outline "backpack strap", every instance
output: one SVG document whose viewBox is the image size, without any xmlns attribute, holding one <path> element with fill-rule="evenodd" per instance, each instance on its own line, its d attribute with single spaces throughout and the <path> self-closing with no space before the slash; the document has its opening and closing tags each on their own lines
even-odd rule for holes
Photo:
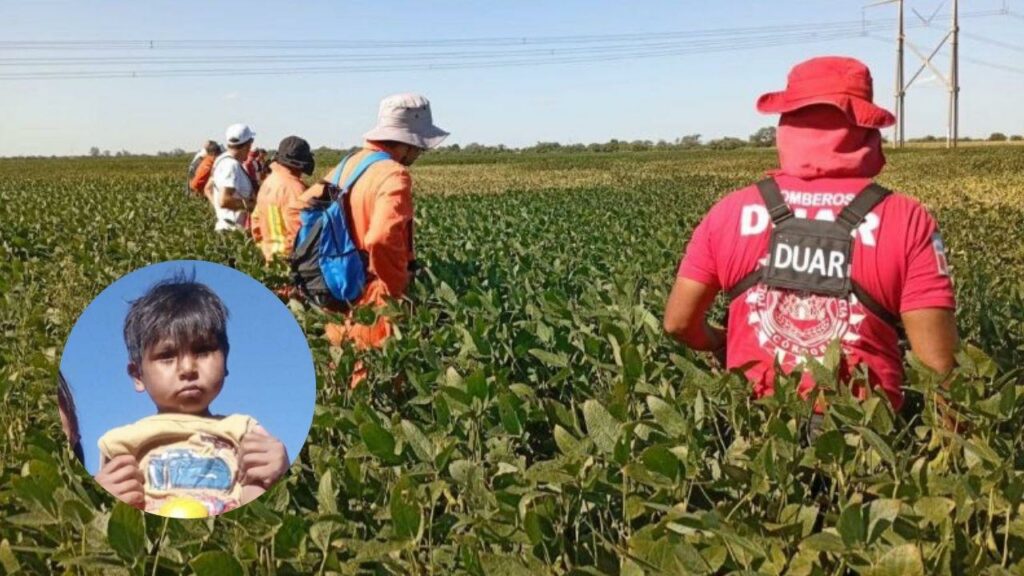
<svg viewBox="0 0 1024 576">
<path fill-rule="evenodd" d="M 891 191 L 873 182 L 860 192 L 837 216 L 836 224 L 850 232 L 856 229 L 864 220 L 869 213 L 889 195 Z M 851 291 L 863 305 L 875 315 L 887 323 L 899 332 L 901 331 L 901 318 L 884 307 L 861 286 L 854 280 L 851 284 Z"/>
<path fill-rule="evenodd" d="M 249 183 L 254 195 L 258 192 L 255 182 L 245 169 L 244 164 L 225 152 L 216 159 L 211 167 L 210 174 L 210 179 L 214 181 L 214 174 L 219 164 L 224 160 L 230 158 L 236 162 Z"/>
<path fill-rule="evenodd" d="M 757 187 L 767 208 L 772 220 L 773 224 L 777 225 L 786 220 L 794 216 L 784 199 L 778 186 L 774 178 L 767 178 L 757 183 Z"/>
<path fill-rule="evenodd" d="M 859 226 L 874 207 L 883 201 L 887 196 L 891 194 L 891 191 L 879 185 L 872 183 L 860 192 L 856 196 L 837 216 L 836 223 L 851 232 Z"/>
<path fill-rule="evenodd" d="M 363 158 L 348 177 L 340 188 L 343 195 L 348 193 L 353 185 L 369 166 L 379 161 L 386 160 L 392 158 L 386 152 L 380 151 L 376 151 Z M 332 182 L 333 186 L 338 186 L 340 178 L 345 166 L 352 155 L 349 155 L 343 159 L 339 165 Z"/>
<path fill-rule="evenodd" d="M 348 161 L 354 154 L 348 154 L 343 158 L 337 166 L 334 177 L 330 183 L 336 187 L 340 184 L 339 183 L 341 175 Z"/>
<path fill-rule="evenodd" d="M 778 225 L 794 216 L 793 212 L 788 207 L 774 178 L 767 178 L 760 181 L 756 185 L 774 225 Z M 758 266 L 727 291 L 729 301 L 734 300 L 759 282 L 762 276 L 762 269 Z"/>
<path fill-rule="evenodd" d="M 851 290 L 861 304 L 878 317 L 887 323 L 900 334 L 902 330 L 901 318 L 887 309 L 876 300 L 862 287 L 855 281 L 851 281 Z"/>
<path fill-rule="evenodd" d="M 211 167 L 211 178 L 221 161 L 223 161 L 225 158 L 230 157 L 223 154 L 221 156 L 217 157 L 214 161 L 213 165 Z"/>
<path fill-rule="evenodd" d="M 758 267 L 745 276 L 736 284 L 726 292 L 730 303 L 744 293 L 749 289 L 757 284 L 761 280 L 762 274 L 762 268 Z"/>
</svg>

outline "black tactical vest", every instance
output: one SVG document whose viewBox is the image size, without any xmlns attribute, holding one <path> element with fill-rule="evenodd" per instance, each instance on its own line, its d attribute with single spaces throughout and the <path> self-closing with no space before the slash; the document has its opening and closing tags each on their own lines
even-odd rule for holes
<svg viewBox="0 0 1024 576">
<path fill-rule="evenodd" d="M 898 330 L 899 317 L 882 306 L 851 278 L 852 267 L 853 231 L 861 224 L 868 213 L 891 192 L 876 184 L 871 184 L 857 195 L 839 214 L 834 222 L 796 218 L 786 203 L 774 178 L 762 180 L 757 185 L 773 223 L 767 265 L 752 271 L 728 291 L 730 302 L 758 283 L 773 287 L 844 298 L 852 292 L 866 308 Z"/>
</svg>

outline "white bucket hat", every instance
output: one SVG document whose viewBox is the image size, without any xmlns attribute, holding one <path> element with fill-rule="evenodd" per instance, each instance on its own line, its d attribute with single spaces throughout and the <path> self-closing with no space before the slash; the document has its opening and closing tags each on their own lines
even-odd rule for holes
<svg viewBox="0 0 1024 576">
<path fill-rule="evenodd" d="M 405 93 L 385 97 L 380 104 L 377 125 L 365 134 L 364 139 L 372 141 L 397 141 L 424 149 L 434 148 L 450 134 L 433 124 L 429 100 L 419 94 Z"/>
</svg>

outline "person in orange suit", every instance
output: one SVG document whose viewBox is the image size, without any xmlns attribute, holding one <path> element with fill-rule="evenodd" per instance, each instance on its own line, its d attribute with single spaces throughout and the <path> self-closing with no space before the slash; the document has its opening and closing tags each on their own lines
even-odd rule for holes
<svg viewBox="0 0 1024 576">
<path fill-rule="evenodd" d="M 351 235 L 356 246 L 367 255 L 368 282 L 363 293 L 352 308 L 366 306 L 383 307 L 389 299 L 400 299 L 405 295 L 414 267 L 412 178 L 408 169 L 425 150 L 435 147 L 447 137 L 448 133 L 434 125 L 429 101 L 421 95 L 407 93 L 389 96 L 380 103 L 377 125 L 364 135 L 365 144 L 346 164 L 341 181 L 368 155 L 377 151 L 385 151 L 392 159 L 373 163 L 357 181 L 350 192 Z M 327 339 L 334 347 L 350 341 L 359 349 L 380 347 L 393 331 L 389 320 L 381 314 L 372 325 L 362 325 L 354 322 L 350 314 L 346 314 L 342 322 L 326 324 L 325 330 Z M 297 202 L 304 203 L 322 195 L 322 182 L 311 187 Z M 365 377 L 365 371 L 360 365 L 351 379 L 353 387 Z M 332 181 L 338 166 L 325 175 L 324 181 Z"/>
<path fill-rule="evenodd" d="M 275 256 L 280 255 L 286 257 L 290 255 L 294 246 L 295 238 L 301 225 L 297 202 L 306 190 L 306 186 L 302 179 L 302 174 L 312 174 L 315 166 L 315 160 L 307 141 L 297 136 L 288 136 L 280 142 L 274 160 L 270 166 L 270 174 L 261 184 L 252 218 L 252 237 L 259 245 L 267 262 L 271 262 Z"/>
<path fill-rule="evenodd" d="M 194 174 L 189 183 L 190 190 L 194 196 L 199 197 L 203 196 L 205 187 L 212 173 L 212 168 L 215 160 L 221 154 L 222 150 L 219 144 L 213 141 L 209 141 L 204 149 L 205 154 L 198 163 Z"/>
</svg>

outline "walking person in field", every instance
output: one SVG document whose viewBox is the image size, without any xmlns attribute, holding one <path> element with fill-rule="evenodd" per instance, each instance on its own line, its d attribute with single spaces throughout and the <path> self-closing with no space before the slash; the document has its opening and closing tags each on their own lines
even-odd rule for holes
<svg viewBox="0 0 1024 576">
<path fill-rule="evenodd" d="M 207 140 L 191 159 L 188 169 L 185 185 L 185 194 L 188 195 L 195 192 L 191 185 L 200 164 L 209 154 L 208 150 L 212 144 L 218 144 L 212 140 Z"/>
<path fill-rule="evenodd" d="M 312 174 L 315 166 L 315 160 L 308 142 L 296 136 L 288 136 L 280 142 L 274 160 L 270 165 L 270 174 L 261 185 L 257 196 L 256 207 L 252 215 L 252 234 L 268 263 L 277 255 L 286 257 L 291 255 L 300 224 L 301 198 L 306 189 L 301 174 Z"/>
<path fill-rule="evenodd" d="M 243 164 L 243 167 L 258 190 L 267 176 L 269 176 L 269 165 L 267 161 L 267 150 L 260 148 L 255 148 L 250 150 Z"/>
<path fill-rule="evenodd" d="M 244 230 L 248 221 L 248 214 L 252 209 L 256 189 L 252 180 L 242 165 L 252 147 L 255 135 L 251 128 L 244 124 L 233 124 L 226 129 L 227 150 L 214 161 L 211 177 L 204 192 L 211 201 L 216 216 L 215 231 Z"/>
<path fill-rule="evenodd" d="M 773 393 L 774 362 L 788 374 L 809 358 L 822 359 L 829 344 L 838 339 L 842 347 L 841 374 L 848 379 L 857 365 L 866 365 L 870 387 L 881 387 L 897 411 L 903 405 L 902 362 L 898 331 L 901 326 L 917 359 L 941 374 L 951 371 L 958 346 L 954 294 L 942 240 L 935 220 L 918 201 L 872 184 L 885 165 L 880 130 L 896 122 L 892 114 L 872 103 L 872 79 L 867 66 L 852 58 L 820 57 L 800 63 L 790 71 L 786 90 L 762 95 L 756 106 L 761 113 L 781 113 L 776 140 L 780 165 L 766 180 L 732 192 L 716 203 L 693 232 L 666 306 L 664 326 L 668 333 L 694 350 L 713 351 L 726 368 L 744 367 L 758 397 Z M 724 330 L 708 325 L 705 316 L 719 291 L 730 297 L 728 320 Z M 815 385 L 808 370 L 799 384 L 799 392 L 806 397 Z M 852 391 L 863 399 L 868 390 L 853 382 Z"/>
<path fill-rule="evenodd" d="M 204 151 L 205 155 L 200 160 L 193 172 L 192 178 L 190 179 L 189 186 L 191 193 L 195 196 L 203 196 L 206 185 L 210 178 L 214 162 L 222 152 L 220 145 L 216 142 L 209 140 Z"/>
<path fill-rule="evenodd" d="M 327 182 L 344 183 L 357 176 L 350 189 L 345 208 L 351 223 L 350 234 L 356 248 L 365 255 L 367 283 L 360 296 L 352 303 L 351 308 L 366 306 L 382 307 L 390 299 L 399 299 L 405 295 L 414 270 L 412 181 L 409 168 L 423 152 L 440 144 L 449 134 L 433 124 L 430 102 L 419 94 L 396 94 L 383 99 L 380 104 L 377 125 L 364 135 L 365 141 L 363 148 L 347 158 L 327 174 L 324 180 L 309 189 L 300 202 L 304 206 L 323 196 Z M 339 346 L 348 341 L 361 349 L 380 347 L 391 333 L 391 324 L 382 314 L 373 325 L 362 325 L 353 322 L 347 311 L 341 322 L 326 324 L 326 336 L 332 345 Z M 352 386 L 362 380 L 366 373 L 360 368 L 353 377 Z M 366 170 L 357 175 L 361 167 Z"/>
</svg>

